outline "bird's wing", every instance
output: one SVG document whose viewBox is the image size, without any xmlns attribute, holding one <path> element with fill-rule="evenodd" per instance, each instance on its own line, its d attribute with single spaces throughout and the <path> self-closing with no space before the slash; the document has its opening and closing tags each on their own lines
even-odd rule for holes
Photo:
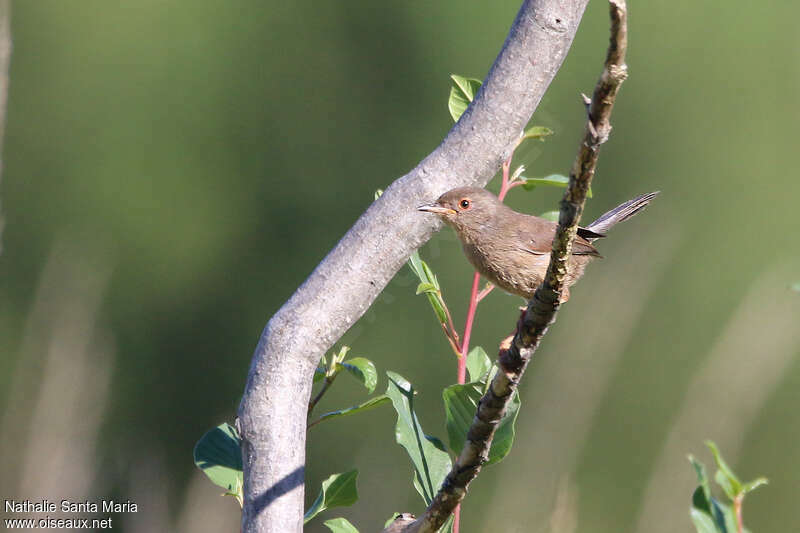
<svg viewBox="0 0 800 533">
<path fill-rule="evenodd" d="M 550 253 L 552 249 L 552 242 L 557 225 L 554 223 L 541 219 L 537 219 L 536 225 L 530 223 L 517 226 L 516 230 L 517 236 L 517 241 L 523 251 L 536 255 L 545 255 Z M 581 233 L 580 229 L 574 241 L 572 255 L 587 255 L 597 257 L 602 257 L 597 250 Z"/>
</svg>

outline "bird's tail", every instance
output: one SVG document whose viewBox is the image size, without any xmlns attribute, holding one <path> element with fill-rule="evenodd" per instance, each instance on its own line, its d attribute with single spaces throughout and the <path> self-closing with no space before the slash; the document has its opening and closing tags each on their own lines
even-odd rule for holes
<svg viewBox="0 0 800 533">
<path fill-rule="evenodd" d="M 660 191 L 656 191 L 639 196 L 622 204 L 607 212 L 591 223 L 585 228 L 602 237 L 613 226 L 633 216 L 643 209 L 658 195 Z"/>
</svg>

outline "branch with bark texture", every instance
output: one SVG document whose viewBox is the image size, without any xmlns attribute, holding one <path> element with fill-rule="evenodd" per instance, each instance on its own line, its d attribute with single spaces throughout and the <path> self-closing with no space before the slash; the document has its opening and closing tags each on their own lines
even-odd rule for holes
<svg viewBox="0 0 800 533">
<path fill-rule="evenodd" d="M 627 76 L 625 57 L 627 46 L 626 6 L 624 0 L 610 0 L 611 37 L 604 68 L 590 101 L 584 96 L 588 114 L 584 135 L 570 174 L 570 182 L 561 202 L 558 228 L 554 237 L 550 263 L 545 279 L 534 295 L 518 323 L 516 335 L 501 344 L 498 361 L 499 369 L 485 395 L 481 398 L 463 449 L 434 499 L 424 514 L 414 522 L 402 528 L 405 533 L 433 533 L 439 530 L 465 496 L 470 482 L 476 477 L 487 460 L 494 433 L 510 401 L 529 362 L 550 324 L 554 323 L 567 272 L 567 262 L 595 169 L 600 147 L 608 138 L 611 129 L 610 116 L 620 86 Z"/>
<path fill-rule="evenodd" d="M 310 396 L 313 372 L 323 353 L 361 316 L 414 250 L 426 242 L 442 224 L 417 212 L 416 207 L 457 186 L 484 185 L 506 159 L 567 54 L 588 0 L 526 0 L 520 9 L 502 49 L 474 101 L 439 146 L 414 169 L 396 181 L 374 202 L 287 302 L 269 319 L 253 356 L 239 412 L 244 472 L 244 500 L 242 528 L 245 533 L 282 533 L 302 531 L 307 402 Z"/>
</svg>

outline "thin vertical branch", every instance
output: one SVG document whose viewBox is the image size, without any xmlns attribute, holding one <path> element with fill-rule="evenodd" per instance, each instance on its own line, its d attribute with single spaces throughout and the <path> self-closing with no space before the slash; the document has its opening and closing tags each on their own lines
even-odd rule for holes
<svg viewBox="0 0 800 533">
<path fill-rule="evenodd" d="M 588 118 L 580 147 L 570 175 L 570 181 L 561 203 L 559 222 L 553 242 L 550 262 L 545 279 L 534 295 L 519 322 L 515 336 L 501 344 L 498 362 L 500 368 L 480 402 L 462 451 L 432 502 L 422 516 L 404 530 L 408 533 L 434 533 L 439 530 L 466 495 L 469 483 L 475 478 L 487 460 L 494 433 L 533 354 L 556 316 L 567 273 L 567 262 L 595 169 L 600 147 L 608 138 L 611 129 L 610 116 L 620 86 L 627 76 L 625 57 L 627 46 L 626 6 L 624 0 L 610 0 L 611 34 L 610 43 L 603 70 L 591 100 L 587 101 Z"/>
<path fill-rule="evenodd" d="M 737 533 L 744 533 L 744 528 L 742 510 L 744 494 L 741 494 L 736 496 L 733 503 L 735 512 L 737 528 Z"/>
<path fill-rule="evenodd" d="M 336 373 L 331 376 L 327 376 L 324 378 L 323 385 L 315 397 L 308 403 L 307 416 L 310 419 L 313 410 L 324 394 L 325 394 L 332 384 L 336 377 Z"/>
<path fill-rule="evenodd" d="M 498 198 L 502 202 L 510 189 L 510 169 L 512 161 L 513 155 L 513 151 L 510 157 L 505 160 L 502 166 L 502 175 L 501 190 L 499 191 Z"/>
<path fill-rule="evenodd" d="M 478 303 L 478 292 L 480 281 L 480 274 L 475 272 L 473 278 L 469 303 L 462 343 L 461 346 L 461 356 L 458 360 L 458 383 L 461 384 L 465 383 L 466 375 L 466 357 L 469 351 L 469 347 L 471 338 L 471 333 Z"/>
</svg>

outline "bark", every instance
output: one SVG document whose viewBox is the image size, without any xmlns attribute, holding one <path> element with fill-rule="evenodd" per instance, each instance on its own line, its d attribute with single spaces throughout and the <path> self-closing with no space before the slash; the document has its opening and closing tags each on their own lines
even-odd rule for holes
<svg viewBox="0 0 800 533">
<path fill-rule="evenodd" d="M 457 186 L 484 185 L 506 159 L 567 54 L 588 0 L 525 0 L 502 48 L 475 100 L 440 145 L 413 170 L 395 181 L 367 210 L 301 286 L 267 323 L 253 356 L 239 413 L 239 425 L 242 438 L 244 473 L 244 502 L 242 528 L 244 532 L 302 532 L 306 418 L 314 370 L 322 354 L 361 316 L 414 250 L 426 242 L 441 223 L 416 211 L 416 207 Z"/>
</svg>

